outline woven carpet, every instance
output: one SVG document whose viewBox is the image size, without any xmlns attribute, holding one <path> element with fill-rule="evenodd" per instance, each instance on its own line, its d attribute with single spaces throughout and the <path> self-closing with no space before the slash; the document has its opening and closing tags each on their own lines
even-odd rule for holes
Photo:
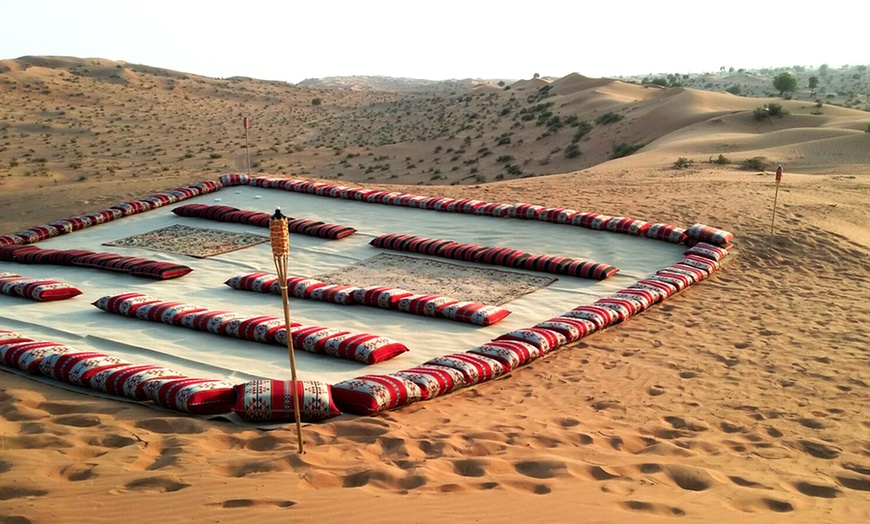
<svg viewBox="0 0 870 524">
<path fill-rule="evenodd" d="M 197 258 L 205 258 L 234 251 L 267 242 L 270 238 L 263 236 L 225 231 L 216 229 L 198 228 L 175 224 L 174 225 L 104 243 L 107 246 L 135 248 L 185 255 Z"/>
<path fill-rule="evenodd" d="M 423 258 L 388 254 L 380 254 L 334 272 L 313 277 L 331 284 L 346 285 L 358 287 L 383 286 L 393 287 L 419 294 L 436 294 L 462 301 L 471 301 L 494 305 L 500 305 L 551 284 L 558 279 L 504 270 L 471 267 Z"/>
</svg>

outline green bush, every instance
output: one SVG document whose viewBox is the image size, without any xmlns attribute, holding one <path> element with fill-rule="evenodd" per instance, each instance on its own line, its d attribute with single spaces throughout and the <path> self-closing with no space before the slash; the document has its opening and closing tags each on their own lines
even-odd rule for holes
<svg viewBox="0 0 870 524">
<path fill-rule="evenodd" d="M 766 169 L 768 161 L 766 157 L 761 156 L 757 156 L 743 161 L 741 167 L 746 170 L 761 171 L 767 170 Z"/>
<path fill-rule="evenodd" d="M 710 162 L 711 164 L 726 165 L 727 165 L 731 164 L 731 160 L 723 155 L 719 153 L 718 158 L 714 159 L 711 156 Z"/>
<path fill-rule="evenodd" d="M 684 169 L 689 167 L 693 165 L 694 161 L 684 157 L 680 157 L 679 159 L 674 162 L 674 167 L 677 169 Z"/>
<path fill-rule="evenodd" d="M 566 147 L 565 152 L 565 157 L 569 159 L 575 158 L 581 154 L 579 147 L 577 143 L 572 142 L 571 144 Z"/>
<path fill-rule="evenodd" d="M 609 112 L 598 116 L 595 120 L 595 123 L 601 125 L 613 123 L 617 122 L 625 117 L 614 112 Z"/>
<path fill-rule="evenodd" d="M 643 147 L 643 144 L 614 143 L 613 142 L 612 149 L 610 159 L 615 159 L 624 157 L 632 154 Z"/>
<path fill-rule="evenodd" d="M 501 156 L 497 157 L 496 162 L 503 163 L 508 163 L 513 161 L 514 157 L 510 155 L 499 155 Z"/>
<path fill-rule="evenodd" d="M 576 127 L 576 131 L 572 138 L 572 143 L 577 143 L 587 134 L 593 129 L 592 123 L 588 121 L 580 122 Z"/>
</svg>

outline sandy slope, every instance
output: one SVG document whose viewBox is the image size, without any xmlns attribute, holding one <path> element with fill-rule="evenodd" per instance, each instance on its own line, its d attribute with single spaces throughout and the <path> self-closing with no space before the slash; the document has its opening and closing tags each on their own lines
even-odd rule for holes
<svg viewBox="0 0 870 524">
<path fill-rule="evenodd" d="M 870 167 L 866 113 L 825 107 L 825 115 L 802 114 L 805 124 L 794 129 L 779 121 L 757 125 L 733 100 L 754 108 L 758 101 L 716 94 L 662 91 L 675 103 L 665 111 L 645 100 L 634 105 L 639 127 L 625 131 L 659 137 L 641 152 L 585 171 L 492 184 L 411 188 L 400 190 L 510 202 L 522 201 L 687 225 L 700 221 L 735 232 L 738 252 L 717 275 L 627 323 L 559 351 L 507 377 L 434 400 L 370 418 L 353 418 L 304 428 L 306 454 L 297 456 L 294 428 L 260 431 L 72 393 L 4 372 L 0 377 L 0 522 L 50 522 L 126 518 L 196 521 L 330 521 L 425 522 L 448 517 L 493 522 L 522 519 L 534 522 L 617 521 L 856 522 L 870 520 L 870 353 Z M 39 186 L 7 178 L 0 193 L 0 226 L 8 232 L 214 175 L 199 168 L 149 174 L 144 168 L 136 175 Z M 701 163 L 720 150 L 733 157 L 764 155 L 776 161 L 799 163 L 806 174 L 785 173 L 774 236 L 769 235 L 773 175 Z M 610 103 L 631 96 L 631 90 L 611 83 L 590 89 L 609 90 Z M 697 161 L 686 171 L 670 168 L 678 155 Z M 421 144 L 412 155 L 431 155 L 432 145 Z M 565 86 L 588 83 L 582 77 L 566 79 Z M 663 135 L 642 125 L 669 128 Z"/>
</svg>

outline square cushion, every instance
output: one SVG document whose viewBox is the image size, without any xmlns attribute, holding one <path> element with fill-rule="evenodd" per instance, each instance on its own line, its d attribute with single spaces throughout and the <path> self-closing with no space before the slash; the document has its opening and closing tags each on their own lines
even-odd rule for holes
<svg viewBox="0 0 870 524">
<path fill-rule="evenodd" d="M 560 274 L 582 278 L 588 278 L 596 280 L 604 280 L 613 276 L 619 272 L 618 268 L 607 264 L 595 262 L 587 260 L 569 259 L 564 259 L 556 268 L 554 272 Z"/>
<path fill-rule="evenodd" d="M 581 305 L 561 315 L 563 317 L 577 318 L 590 321 L 595 327 L 596 330 L 604 329 L 619 320 L 616 314 L 611 309 L 593 305 Z"/>
<path fill-rule="evenodd" d="M 367 375 L 343 381 L 332 385 L 332 394 L 335 403 L 342 412 L 353 413 L 363 415 L 370 415 L 422 400 L 423 396 L 419 386 L 413 382 L 400 376 L 390 375 Z"/>
<path fill-rule="evenodd" d="M 375 247 L 379 248 L 397 250 L 402 250 L 402 246 L 409 240 L 413 238 L 418 238 L 412 235 L 396 233 L 391 233 L 378 236 L 371 240 L 369 244 Z"/>
<path fill-rule="evenodd" d="M 42 302 L 61 300 L 69 299 L 82 294 L 80 290 L 68 284 L 54 280 L 32 279 L 28 282 L 20 282 L 16 287 L 15 291 L 19 296 Z"/>
<path fill-rule="evenodd" d="M 461 372 L 465 380 L 465 384 L 469 386 L 491 380 L 503 374 L 510 369 L 501 361 L 481 354 L 466 352 L 464 353 L 457 353 L 436 357 L 425 362 L 424 365 L 429 366 L 438 366 L 452 368 Z"/>
<path fill-rule="evenodd" d="M 329 355 L 353 360 L 367 364 L 373 364 L 393 358 L 409 350 L 405 345 L 388 338 L 366 333 L 349 333 L 342 335 L 335 336 L 327 340 L 323 347 L 323 352 Z"/>
<path fill-rule="evenodd" d="M 694 283 L 694 281 L 692 277 L 688 275 L 663 269 L 658 271 L 656 274 L 649 278 L 649 280 L 660 281 L 670 284 L 676 287 L 678 291 L 681 291 L 687 287 Z"/>
<path fill-rule="evenodd" d="M 645 236 L 651 225 L 647 222 L 631 218 L 623 217 L 614 217 L 606 223 L 605 227 L 608 231 L 639 236 Z"/>
<path fill-rule="evenodd" d="M 287 283 L 287 287 L 289 295 L 299 298 L 303 298 L 308 299 L 313 291 L 318 288 L 326 286 L 328 284 L 315 279 L 299 276 L 288 277 Z M 276 281 L 273 285 L 273 292 L 280 293 L 280 282 Z"/>
<path fill-rule="evenodd" d="M 294 404 L 298 402 L 300 421 L 311 423 L 323 421 L 340 415 L 341 413 L 333 401 L 330 385 L 322 382 L 306 380 L 288 381 L 268 380 L 262 379 L 235 385 L 236 401 L 231 410 L 244 420 L 250 422 L 289 422 L 295 420 Z"/>
<path fill-rule="evenodd" d="M 533 327 L 552 330 L 562 334 L 565 338 L 567 343 L 574 342 L 584 337 L 595 330 L 595 326 L 591 321 L 579 318 L 565 317 L 556 317 L 537 324 Z"/>
<path fill-rule="evenodd" d="M 437 311 L 439 316 L 453 320 L 470 323 L 483 326 L 488 326 L 497 323 L 507 317 L 511 312 L 510 310 L 495 306 L 474 302 L 457 302 L 440 306 Z"/>
<path fill-rule="evenodd" d="M 659 297 L 659 301 L 665 300 L 677 292 L 678 288 L 675 286 L 666 282 L 659 281 L 648 279 L 642 279 L 629 286 L 629 289 L 643 289 L 654 293 L 658 293 Z"/>
<path fill-rule="evenodd" d="M 256 272 L 252 273 L 237 275 L 223 282 L 228 286 L 234 289 L 260 292 L 263 293 L 268 293 L 272 291 L 272 286 L 278 282 L 278 276 L 273 274 L 262 272 Z"/>
<path fill-rule="evenodd" d="M 375 287 L 358 288 L 353 293 L 354 300 L 360 304 L 379 307 L 386 309 L 397 309 L 400 299 L 414 295 L 411 292 L 387 286 L 373 286 Z"/>
<path fill-rule="evenodd" d="M 142 384 L 149 378 L 169 377 L 180 378 L 186 376 L 177 371 L 155 365 L 143 365 L 129 364 L 120 366 L 103 369 L 95 373 L 90 379 L 90 387 L 99 391 L 136 400 L 146 400 Z"/>
<path fill-rule="evenodd" d="M 171 262 L 163 262 L 154 261 L 137 265 L 130 270 L 130 274 L 134 276 L 156 279 L 157 280 L 165 280 L 177 278 L 185 275 L 191 272 L 193 268 Z"/>
<path fill-rule="evenodd" d="M 95 355 L 93 356 L 84 358 L 76 357 L 75 362 L 65 373 L 60 379 L 66 382 L 79 386 L 90 387 L 91 383 L 92 377 L 101 371 L 126 367 L 132 364 L 126 360 L 116 356 L 106 355 Z"/>
<path fill-rule="evenodd" d="M 44 341 L 32 341 L 26 341 L 8 342 L 0 344 L 0 363 L 12 368 L 17 368 L 28 373 L 35 374 L 39 372 L 39 366 L 42 360 L 48 356 L 55 354 L 62 354 L 74 352 L 79 352 L 76 349 L 56 342 Z"/>
<path fill-rule="evenodd" d="M 75 350 L 77 351 L 73 351 L 60 353 L 54 353 L 46 356 L 40 361 L 39 370 L 42 375 L 51 378 L 64 382 L 71 383 L 70 374 L 71 370 L 82 362 L 87 360 L 109 358 L 106 354 L 100 352 Z"/>
<path fill-rule="evenodd" d="M 626 299 L 608 297 L 604 297 L 596 301 L 594 304 L 601 307 L 609 309 L 615 313 L 620 321 L 626 320 L 637 313 L 641 310 L 640 306 L 636 302 Z"/>
<path fill-rule="evenodd" d="M 392 375 L 415 383 L 420 389 L 423 400 L 429 399 L 450 393 L 466 385 L 464 375 L 458 370 L 450 367 L 421 365 L 416 367 L 399 371 L 391 374 Z"/>
<path fill-rule="evenodd" d="M 186 413 L 201 414 L 220 414 L 230 412 L 236 400 L 237 393 L 232 383 L 221 380 L 200 378 L 175 378 L 161 377 L 147 380 L 143 387 L 146 397 L 157 404 L 172 410 Z"/>
<path fill-rule="evenodd" d="M 470 244 L 453 242 L 442 247 L 439 251 L 438 256 L 456 260 L 469 261 L 473 262 L 478 260 L 481 253 L 485 252 L 488 248 L 481 246 Z"/>
<path fill-rule="evenodd" d="M 728 252 L 725 248 L 703 242 L 699 242 L 683 253 L 686 255 L 694 255 L 710 259 L 718 262 L 727 256 Z"/>
<path fill-rule="evenodd" d="M 507 370 L 512 370 L 524 365 L 540 357 L 542 353 L 539 347 L 529 343 L 516 340 L 495 340 L 487 343 L 470 350 L 469 353 L 479 354 L 498 361 L 502 363 Z"/>
<path fill-rule="evenodd" d="M 445 306 L 458 302 L 454 299 L 437 295 L 410 295 L 400 299 L 397 305 L 397 310 L 413 314 L 433 317 L 440 316 L 440 309 Z"/>
<path fill-rule="evenodd" d="M 354 295 L 359 288 L 351 286 L 341 285 L 325 285 L 318 288 L 311 292 L 310 297 L 313 300 L 346 305 L 354 304 L 355 300 Z"/>
<path fill-rule="evenodd" d="M 495 341 L 502 340 L 515 340 L 529 343 L 539 348 L 543 355 L 566 343 L 566 337 L 560 333 L 551 329 L 532 327 L 533 328 L 520 329 L 506 333 L 494 339 Z"/>
<path fill-rule="evenodd" d="M 680 262 L 680 263 L 700 269 L 705 271 L 708 276 L 721 267 L 718 261 L 707 257 L 690 254 L 686 254 Z"/>
<path fill-rule="evenodd" d="M 696 223 L 686 230 L 686 235 L 690 238 L 700 242 L 711 244 L 716 246 L 720 246 L 731 243 L 734 237 L 732 233 L 724 230 L 701 224 Z"/>
<path fill-rule="evenodd" d="M 305 234 L 319 238 L 336 239 L 344 238 L 353 234 L 358 230 L 349 226 L 324 223 L 326 224 L 315 225 L 306 230 Z"/>
<path fill-rule="evenodd" d="M 445 239 L 418 237 L 412 237 L 403 243 L 402 250 L 421 254 L 432 255 L 438 255 L 443 247 L 453 243 L 451 240 Z"/>
</svg>

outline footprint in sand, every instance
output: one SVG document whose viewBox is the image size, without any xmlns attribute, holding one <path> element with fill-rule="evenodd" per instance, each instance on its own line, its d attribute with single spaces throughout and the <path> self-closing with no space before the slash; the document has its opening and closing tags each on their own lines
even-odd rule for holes
<svg viewBox="0 0 870 524">
<path fill-rule="evenodd" d="M 260 506 L 273 506 L 279 508 L 288 508 L 293 506 L 297 503 L 289 500 L 269 499 L 230 499 L 222 502 L 210 503 L 209 506 L 214 506 L 226 509 L 243 508 L 250 508 Z"/>
<path fill-rule="evenodd" d="M 819 484 L 814 482 L 803 481 L 794 483 L 793 486 L 801 493 L 807 496 L 821 498 L 835 498 L 842 495 L 842 491 L 833 486 Z"/>
<path fill-rule="evenodd" d="M 96 464 L 85 464 L 77 463 L 61 467 L 57 473 L 59 477 L 65 480 L 73 482 L 88 480 L 96 477 L 97 476 L 94 470 Z"/>
<path fill-rule="evenodd" d="M 39 489 L 33 489 L 16 486 L 0 486 L 0 500 L 9 500 L 18 498 L 35 497 L 40 497 L 48 494 L 48 491 Z"/>
<path fill-rule="evenodd" d="M 525 476 L 538 479 L 547 479 L 560 477 L 564 477 L 568 475 L 566 463 L 559 461 L 536 460 L 538 461 L 523 461 L 515 463 L 514 467 L 517 472 Z"/>
<path fill-rule="evenodd" d="M 124 485 L 125 489 L 131 491 L 150 491 L 162 493 L 179 491 L 190 486 L 189 484 L 182 482 L 177 478 L 173 476 L 158 476 L 154 477 L 147 477 L 132 481 Z"/>
<path fill-rule="evenodd" d="M 839 456 L 840 450 L 822 443 L 806 440 L 798 440 L 795 444 L 796 448 L 816 458 L 825 459 L 833 459 Z"/>
<path fill-rule="evenodd" d="M 646 512 L 659 515 L 681 516 L 685 515 L 685 511 L 677 507 L 668 506 L 664 504 L 647 502 L 636 500 L 631 500 L 620 503 L 620 505 L 623 509 L 635 512 Z"/>
</svg>

